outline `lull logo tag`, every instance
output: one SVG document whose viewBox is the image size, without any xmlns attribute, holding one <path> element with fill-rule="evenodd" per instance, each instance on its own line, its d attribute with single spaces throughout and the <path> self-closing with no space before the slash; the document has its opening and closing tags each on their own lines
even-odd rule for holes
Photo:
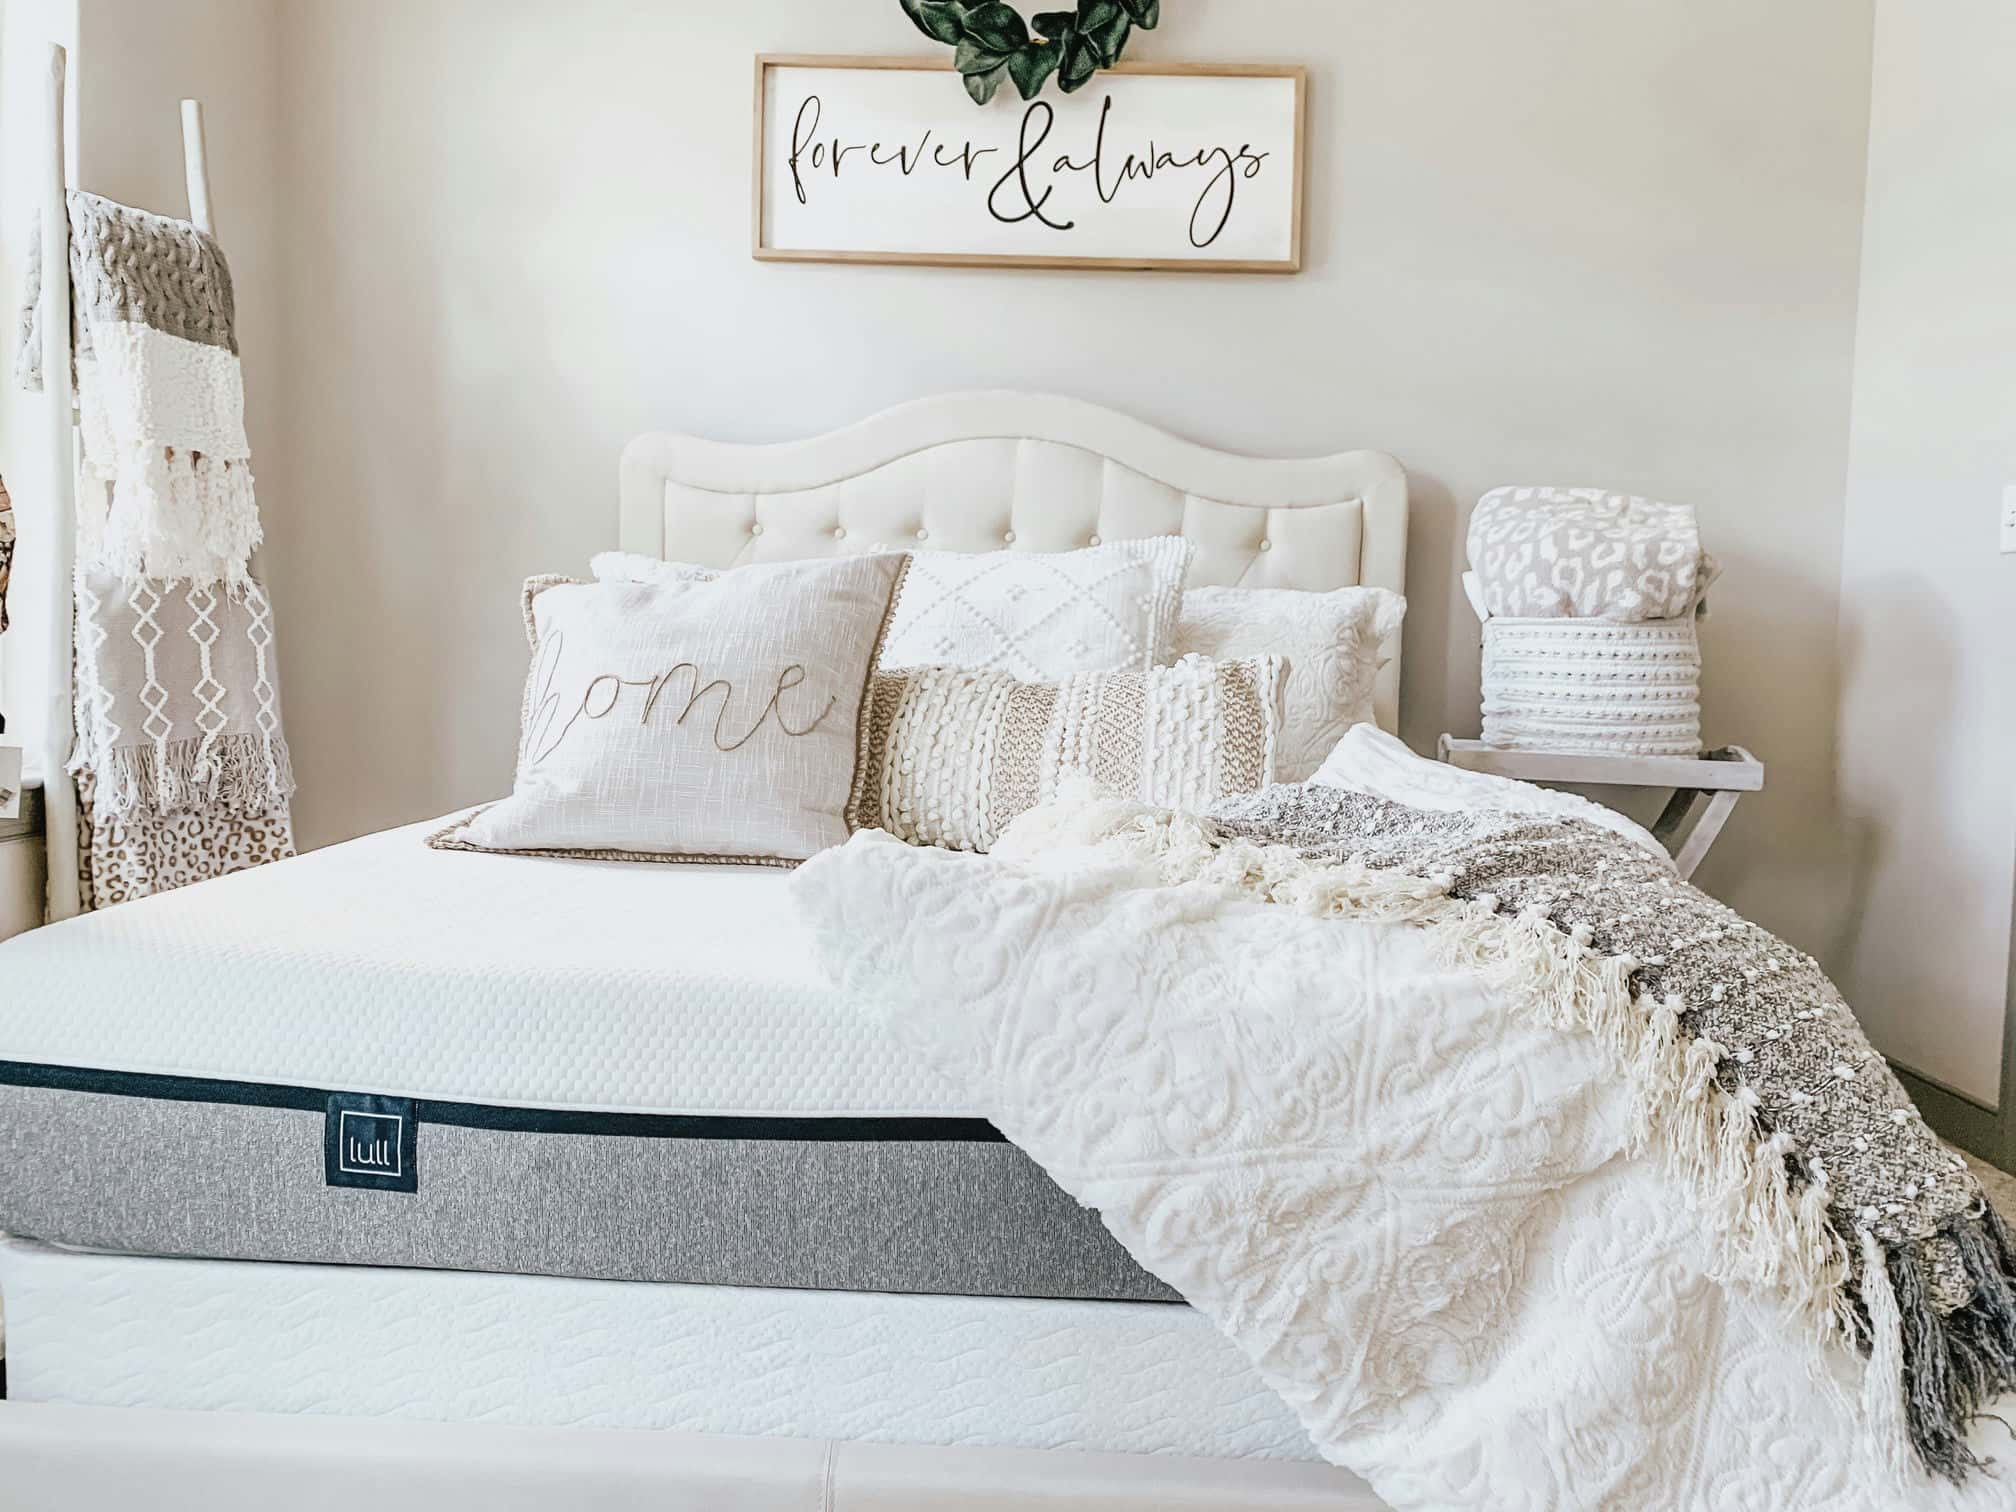
<svg viewBox="0 0 2016 1512">
<path fill-rule="evenodd" d="M 337 1093 L 329 1096 L 325 1132 L 325 1178 L 328 1185 L 408 1192 L 417 1191 L 417 1131 L 412 1100 L 361 1094 Z"/>
<path fill-rule="evenodd" d="M 341 1110 L 338 1115 L 339 1170 L 345 1174 L 398 1176 L 402 1174 L 401 1146 L 403 1119 L 397 1115 L 374 1115 Z"/>
</svg>

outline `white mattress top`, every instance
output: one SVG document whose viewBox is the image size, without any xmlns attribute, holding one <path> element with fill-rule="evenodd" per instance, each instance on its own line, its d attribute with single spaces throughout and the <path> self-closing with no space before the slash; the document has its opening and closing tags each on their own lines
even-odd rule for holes
<svg viewBox="0 0 2016 1512">
<path fill-rule="evenodd" d="M 380 833 L 295 859 L 36 930 L 0 945 L 7 1012 L 0 1016 L 0 1060 L 225 1079 L 481 1103 L 610 1111 L 800 1115 L 966 1115 L 934 1077 L 824 986 L 781 869 L 604 862 L 432 851 L 422 840 L 445 820 Z"/>
<path fill-rule="evenodd" d="M 631 1283 L 463 1272 L 110 1256 L 0 1239 L 0 1284 L 7 1298 L 10 1398 L 81 1405 L 432 1418 L 510 1423 L 1212 1456 L 1312 1459 L 1316 1452 L 1292 1413 L 1203 1314 L 1171 1304 L 954 1297 Z"/>
</svg>

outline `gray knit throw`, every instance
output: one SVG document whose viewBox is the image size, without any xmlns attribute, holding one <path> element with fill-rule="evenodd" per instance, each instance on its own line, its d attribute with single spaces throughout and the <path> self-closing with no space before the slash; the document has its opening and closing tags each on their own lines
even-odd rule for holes
<svg viewBox="0 0 2016 1512">
<path fill-rule="evenodd" d="M 237 353 L 234 291 L 227 263 L 215 238 L 186 222 L 153 214 L 81 191 L 68 194 L 71 228 L 70 249 L 75 355 L 82 360 L 93 356 L 92 329 L 96 323 L 115 322 L 146 325 L 162 333 Z M 38 233 L 28 243 L 17 339 L 16 374 L 18 387 L 36 392 L 42 388 L 40 328 L 41 239 Z"/>
<path fill-rule="evenodd" d="M 85 470 L 110 488 L 80 492 L 77 516 L 79 563 L 130 580 L 225 586 L 235 595 L 246 587 L 261 532 L 243 412 L 244 388 L 235 332 L 233 291 L 228 267 L 214 238 L 192 225 L 74 191 L 68 196 L 73 368 Z M 39 237 L 30 253 L 16 374 L 25 388 L 41 387 L 40 279 L 65 277 L 65 270 L 39 268 Z"/>
<path fill-rule="evenodd" d="M 1752 1106 L 1760 1143 L 1779 1133 L 1787 1183 L 1797 1190 L 1825 1181 L 1827 1219 L 1855 1268 L 1847 1281 L 1852 1327 L 1865 1350 L 1872 1339 L 1860 1235 L 1875 1236 L 1901 1316 L 1905 1413 L 1914 1447 L 1926 1467 L 1957 1482 L 1981 1463 L 1965 1443 L 1966 1424 L 2000 1394 L 2016 1388 L 2016 1240 L 1962 1162 L 1929 1128 L 1817 963 L 1685 882 L 1631 841 L 1584 821 L 1499 813 L 1430 812 L 1333 787 L 1277 786 L 1216 804 L 1209 816 L 1221 837 L 1288 846 L 1313 862 L 1348 862 L 1445 882 L 1458 900 L 1490 899 L 1500 915 L 1536 914 L 1601 955 L 1630 959 L 1633 992 L 1677 1011 L 1683 1034 L 1714 1047 L 1719 1085 Z"/>
</svg>

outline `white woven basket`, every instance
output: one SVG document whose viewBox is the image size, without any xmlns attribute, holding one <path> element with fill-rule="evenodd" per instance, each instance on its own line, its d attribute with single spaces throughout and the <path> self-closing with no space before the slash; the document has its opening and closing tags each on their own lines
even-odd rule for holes
<svg viewBox="0 0 2016 1512">
<path fill-rule="evenodd" d="M 1635 622 L 1582 618 L 1487 618 L 1483 624 L 1482 681 L 1483 740 L 1493 747 L 1617 755 L 1694 755 L 1700 752 L 1700 656 L 1695 616 Z"/>
</svg>

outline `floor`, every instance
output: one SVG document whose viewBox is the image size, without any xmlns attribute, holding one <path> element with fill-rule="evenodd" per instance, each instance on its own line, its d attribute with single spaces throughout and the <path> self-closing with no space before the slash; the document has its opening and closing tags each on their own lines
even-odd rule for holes
<svg viewBox="0 0 2016 1512">
<path fill-rule="evenodd" d="M 1999 1211 L 2012 1222 L 2016 1222 L 2016 1176 L 1986 1165 L 1970 1155 L 1966 1157 L 1970 1166 Z"/>
</svg>

